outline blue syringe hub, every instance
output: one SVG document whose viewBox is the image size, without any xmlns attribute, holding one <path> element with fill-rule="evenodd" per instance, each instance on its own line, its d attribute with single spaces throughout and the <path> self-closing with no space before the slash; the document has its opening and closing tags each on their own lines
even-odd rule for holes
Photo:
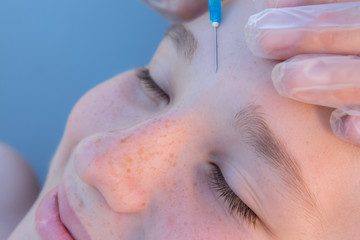
<svg viewBox="0 0 360 240">
<path fill-rule="evenodd" d="M 210 19 L 212 22 L 214 27 L 217 27 L 221 22 L 222 8 L 221 4 L 221 0 L 209 0 L 208 3 L 209 3 L 209 7 Z"/>
</svg>

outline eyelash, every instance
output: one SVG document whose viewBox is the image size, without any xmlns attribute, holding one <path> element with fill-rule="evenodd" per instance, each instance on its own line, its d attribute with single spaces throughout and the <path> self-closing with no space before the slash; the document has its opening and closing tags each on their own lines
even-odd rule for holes
<svg viewBox="0 0 360 240">
<path fill-rule="evenodd" d="M 171 101 L 167 93 L 161 88 L 158 85 L 154 80 L 150 74 L 150 73 L 149 69 L 145 68 L 144 68 L 137 70 L 137 76 L 143 84 L 145 88 L 151 91 L 155 96 L 156 97 L 167 102 Z"/>
<path fill-rule="evenodd" d="M 254 227 L 257 219 L 257 215 L 238 197 L 231 189 L 227 183 L 222 173 L 220 168 L 215 164 L 211 162 L 211 167 L 212 175 L 211 173 L 210 183 L 213 188 L 220 194 L 218 197 L 223 198 L 228 207 L 231 216 L 234 213 L 246 220 L 250 225 L 251 223 Z"/>
</svg>

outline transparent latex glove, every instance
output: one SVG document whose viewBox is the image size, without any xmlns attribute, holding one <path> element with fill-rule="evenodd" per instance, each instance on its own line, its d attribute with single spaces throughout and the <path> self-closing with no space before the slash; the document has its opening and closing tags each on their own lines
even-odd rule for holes
<svg viewBox="0 0 360 240">
<path fill-rule="evenodd" d="M 272 79 L 276 89 L 282 95 L 303 102 L 336 108 L 330 119 L 331 127 L 336 135 L 347 141 L 360 146 L 360 57 L 356 55 L 360 54 L 360 1 L 294 7 L 266 9 L 250 17 L 245 30 L 247 44 L 254 54 L 260 57 L 285 61 L 278 64 L 273 70 Z"/>
</svg>

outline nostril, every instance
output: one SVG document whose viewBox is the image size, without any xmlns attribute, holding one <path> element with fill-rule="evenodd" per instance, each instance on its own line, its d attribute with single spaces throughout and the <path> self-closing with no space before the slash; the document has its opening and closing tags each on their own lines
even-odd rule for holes
<svg viewBox="0 0 360 240">
<path fill-rule="evenodd" d="M 106 200 L 106 201 L 113 211 L 120 213 L 136 213 L 142 211 L 147 206 L 148 202 L 148 194 L 136 180 L 134 182 L 131 178 L 127 178 L 120 182 L 117 186 L 113 187 L 110 186 L 106 187 L 97 187 Z"/>
</svg>

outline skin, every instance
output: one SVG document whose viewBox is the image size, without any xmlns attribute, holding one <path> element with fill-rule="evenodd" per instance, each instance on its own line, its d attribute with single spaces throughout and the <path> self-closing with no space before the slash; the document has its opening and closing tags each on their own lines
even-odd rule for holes
<svg viewBox="0 0 360 240">
<path fill-rule="evenodd" d="M 94 88 L 81 98 L 72 111 L 62 140 L 53 160 L 45 186 L 33 207 L 9 239 L 40 239 L 35 229 L 34 222 L 35 211 L 44 195 L 60 184 L 65 190 L 71 206 L 92 239 L 251 239 L 356 239 L 360 234 L 358 226 L 360 219 L 360 172 L 359 149 L 338 139 L 332 134 L 328 121 L 331 109 L 304 104 L 278 96 L 271 82 L 270 74 L 275 62 L 255 58 L 247 48 L 240 29 L 256 8 L 251 0 L 233 1 L 225 10 L 223 22 L 219 31 L 219 72 L 214 73 L 214 51 L 213 32 L 207 14 L 186 25 L 194 34 L 198 42 L 198 48 L 191 62 L 175 49 L 173 43 L 167 38 L 163 40 L 149 65 L 152 77 L 170 96 L 170 103 L 158 99 L 142 86 L 134 71 L 123 73 Z M 283 181 L 279 174 L 262 161 L 255 152 L 246 145 L 244 129 L 236 130 L 231 122 L 237 112 L 252 103 L 259 105 L 269 127 L 294 158 L 299 166 L 314 204 L 304 204 Z M 210 161 L 219 166 L 229 186 L 258 216 L 255 227 L 236 214 L 230 215 L 224 200 L 218 197 L 218 192 L 208 183 L 211 172 Z M 238 51 L 232 51 L 236 45 Z"/>
</svg>

